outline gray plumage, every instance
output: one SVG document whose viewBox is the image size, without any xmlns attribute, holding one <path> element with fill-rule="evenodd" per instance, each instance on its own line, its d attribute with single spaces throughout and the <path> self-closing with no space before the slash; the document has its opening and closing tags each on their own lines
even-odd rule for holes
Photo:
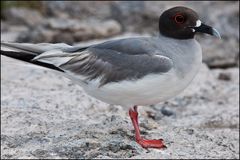
<svg viewBox="0 0 240 160">
<path fill-rule="evenodd" d="M 71 72 L 75 74 L 87 77 L 82 81 L 86 82 L 95 79 L 100 78 L 101 86 L 111 82 L 118 82 L 124 80 L 129 80 L 140 79 L 148 74 L 155 73 L 164 73 L 169 71 L 172 67 L 173 63 L 171 59 L 166 56 L 163 56 L 158 49 L 156 44 L 158 39 L 148 37 L 142 38 L 133 38 L 117 40 L 110 41 L 96 45 L 85 47 L 71 46 L 64 44 L 49 44 L 45 43 L 33 45 L 33 44 L 1 43 L 1 45 L 20 51 L 28 53 L 35 55 L 32 61 L 38 61 L 55 65 L 55 66 L 64 71 Z"/>
<path fill-rule="evenodd" d="M 172 65 L 172 61 L 168 58 L 163 56 L 159 57 L 149 54 L 138 54 L 133 55 L 109 49 L 100 49 L 95 46 L 95 47 L 87 49 L 80 55 L 74 57 L 67 62 L 58 67 L 64 70 L 67 70 L 79 75 L 83 75 L 87 77 L 87 80 L 93 80 L 91 79 L 101 78 L 100 83 L 101 81 L 101 86 L 110 82 L 117 82 L 123 80 L 130 80 L 139 79 L 148 74 L 153 73 L 162 73 L 166 72 L 171 69 Z M 84 57 L 82 54 L 89 54 Z"/>
</svg>

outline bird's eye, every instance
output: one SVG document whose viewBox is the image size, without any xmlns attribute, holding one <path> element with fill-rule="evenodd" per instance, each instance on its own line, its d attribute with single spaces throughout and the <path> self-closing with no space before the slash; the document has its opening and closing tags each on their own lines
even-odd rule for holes
<svg viewBox="0 0 240 160">
<path fill-rule="evenodd" d="M 174 19 L 177 24 L 181 24 L 185 22 L 185 19 L 183 15 L 179 14 L 178 14 L 176 15 L 175 15 Z"/>
</svg>

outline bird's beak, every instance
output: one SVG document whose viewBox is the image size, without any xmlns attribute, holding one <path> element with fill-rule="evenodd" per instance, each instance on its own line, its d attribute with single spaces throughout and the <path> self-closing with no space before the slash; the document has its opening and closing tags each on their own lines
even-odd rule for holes
<svg viewBox="0 0 240 160">
<path fill-rule="evenodd" d="M 206 25 L 203 23 L 199 23 L 199 25 L 197 25 L 194 27 L 192 28 L 196 31 L 194 32 L 200 32 L 209 34 L 214 36 L 220 39 L 221 39 L 220 33 L 214 28 L 210 26 Z"/>
</svg>

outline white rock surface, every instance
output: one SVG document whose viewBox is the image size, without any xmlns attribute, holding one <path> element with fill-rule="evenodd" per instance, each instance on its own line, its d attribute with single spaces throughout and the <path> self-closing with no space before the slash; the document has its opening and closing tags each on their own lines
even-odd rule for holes
<svg viewBox="0 0 240 160">
<path fill-rule="evenodd" d="M 199 73 L 190 86 L 182 93 L 178 96 L 164 103 L 153 106 L 140 107 L 140 124 L 143 135 L 148 138 L 163 138 L 168 148 L 164 150 L 158 150 L 154 149 L 146 150 L 141 148 L 134 140 L 133 128 L 129 118 L 127 112 L 119 106 L 111 106 L 90 97 L 78 86 L 60 75 L 49 70 L 45 70 L 8 58 L 1 56 L 1 159 L 14 158 L 88 158 L 135 158 L 175 159 L 180 158 L 184 159 L 197 158 L 239 159 L 239 68 L 209 70 L 204 64 Z M 16 35 L 12 31 L 8 33 L 1 33 L 1 40 L 15 41 Z M 96 40 L 78 44 L 81 45 L 86 45 L 100 42 L 104 40 Z M 140 36 L 135 34 L 125 34 L 118 38 L 134 36 Z"/>
<path fill-rule="evenodd" d="M 38 11 L 30 9 L 20 8 L 9 8 L 11 9 L 4 10 L 2 14 L 6 17 L 4 18 L 7 19 L 9 23 L 13 24 L 17 25 L 15 24 L 25 25 L 33 27 L 38 25 L 44 21 L 44 19 L 40 13 Z"/>
<path fill-rule="evenodd" d="M 168 148 L 164 150 L 149 149 L 149 150 L 142 149 L 134 140 L 133 128 L 129 118 L 127 112 L 119 106 L 111 106 L 90 97 L 79 87 L 60 75 L 49 70 L 43 70 L 24 63 L 1 56 L 1 158 L 117 158 L 155 158 L 159 159 L 194 158 L 204 158 L 239 159 L 239 69 L 235 68 L 223 70 L 209 70 L 204 64 L 198 75 L 190 86 L 179 96 L 167 102 L 155 106 L 139 108 L 140 116 L 140 125 L 144 136 L 150 138 L 163 138 Z M 218 78 L 220 73 L 229 75 L 230 80 L 219 80 Z"/>
</svg>

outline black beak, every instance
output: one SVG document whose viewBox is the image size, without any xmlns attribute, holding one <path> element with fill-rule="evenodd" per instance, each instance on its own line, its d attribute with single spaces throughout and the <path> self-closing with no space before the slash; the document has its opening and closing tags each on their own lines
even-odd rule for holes
<svg viewBox="0 0 240 160">
<path fill-rule="evenodd" d="M 193 27 L 193 28 L 196 32 L 200 32 L 209 34 L 214 36 L 220 39 L 221 39 L 221 37 L 218 31 L 214 28 L 210 26 L 206 25 L 202 23 L 201 24 L 199 27 Z"/>
</svg>

